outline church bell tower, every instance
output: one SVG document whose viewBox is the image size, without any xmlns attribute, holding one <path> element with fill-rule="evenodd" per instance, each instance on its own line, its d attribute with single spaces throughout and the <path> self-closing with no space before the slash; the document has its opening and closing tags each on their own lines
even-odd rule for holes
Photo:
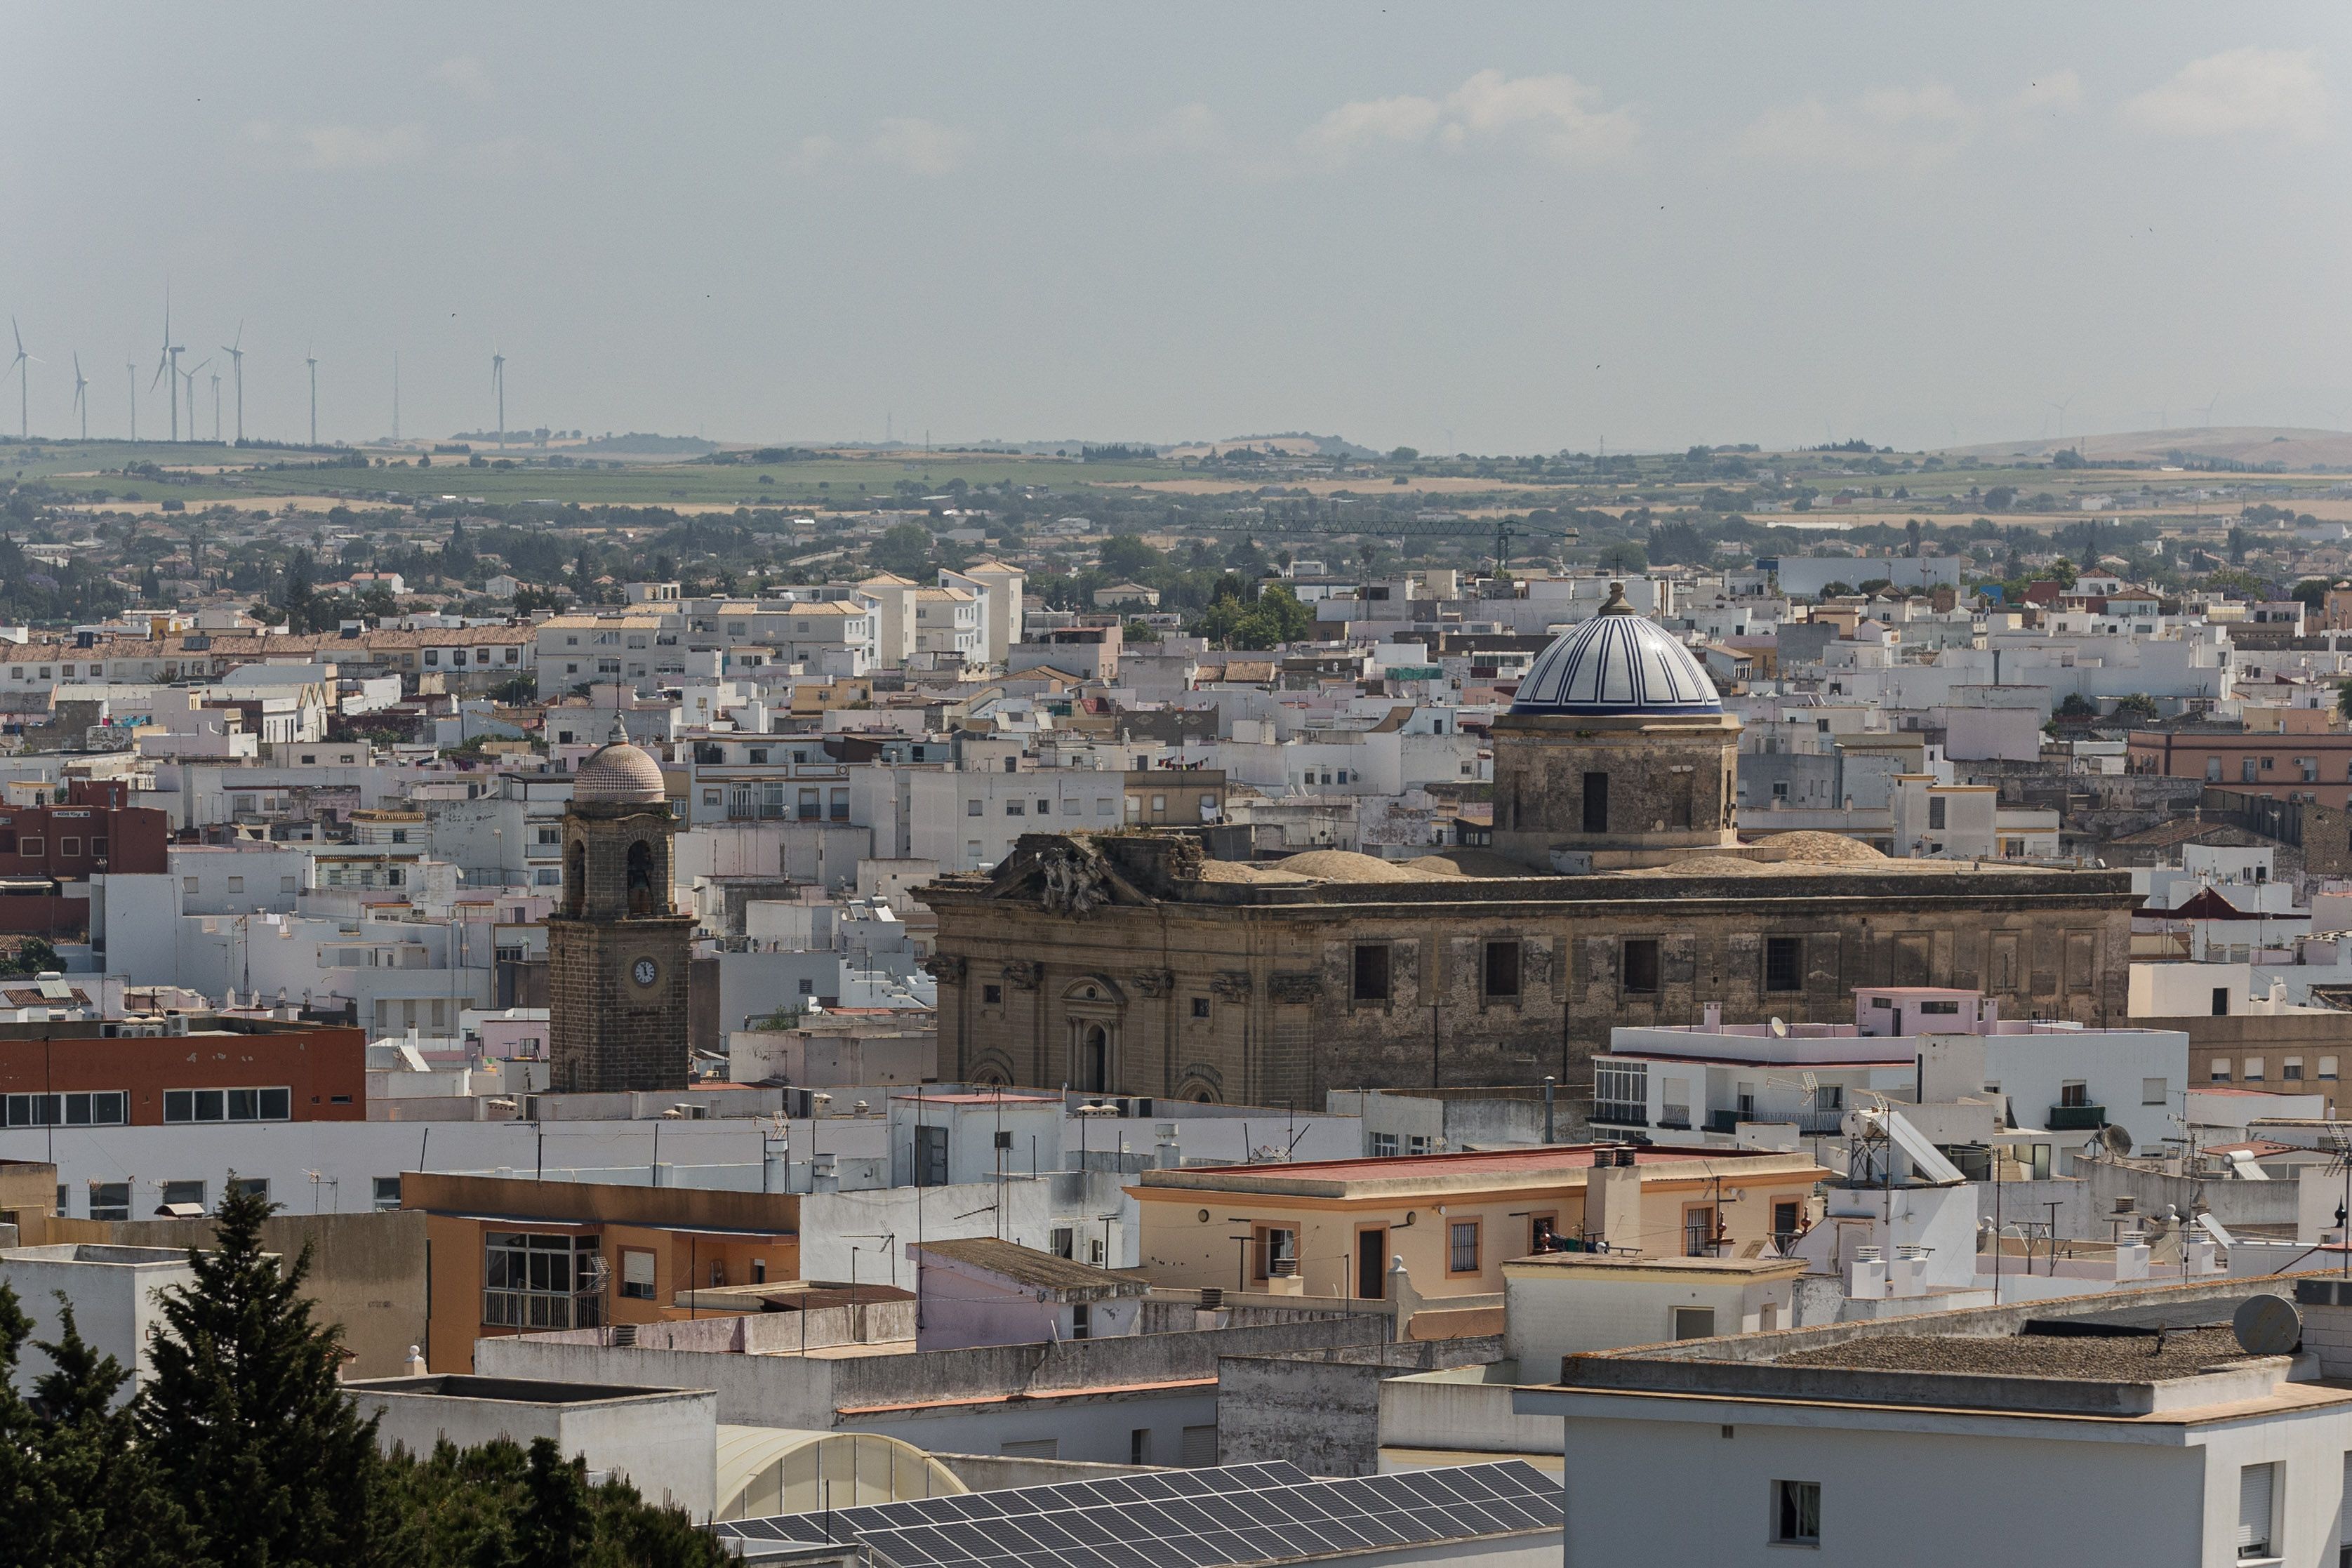
<svg viewBox="0 0 2352 1568">
<path fill-rule="evenodd" d="M 676 913 L 672 902 L 674 836 L 677 828 L 658 765 L 649 753 L 624 740 L 597 750 L 580 766 L 562 826 L 563 861 L 562 905 L 548 923 L 551 1089 L 558 1093 L 676 1090 L 689 1083 L 688 976 L 693 917 Z"/>
</svg>

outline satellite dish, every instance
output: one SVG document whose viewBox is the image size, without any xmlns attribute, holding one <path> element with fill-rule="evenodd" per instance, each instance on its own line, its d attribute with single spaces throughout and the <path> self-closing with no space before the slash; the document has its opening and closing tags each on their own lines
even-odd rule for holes
<svg viewBox="0 0 2352 1568">
<path fill-rule="evenodd" d="M 1769 1029 L 1772 1037 L 1785 1037 L 1788 1033 L 1788 1026 L 1782 1019 L 1776 1016 L 1769 1019 Z"/>
<path fill-rule="evenodd" d="M 1858 1110 L 1850 1110 L 1841 1119 L 1840 1131 L 1847 1138 L 1859 1141 L 1871 1137 L 1875 1131 L 1862 1112 Z"/>
<path fill-rule="evenodd" d="M 2249 1298 L 2233 1312 L 2232 1331 L 2241 1347 L 2252 1355 L 2283 1355 L 2292 1353 L 2302 1340 L 2302 1321 L 2294 1305 L 2282 1298 L 2265 1294 Z"/>
<path fill-rule="evenodd" d="M 2118 1157 L 2129 1154 L 2133 1147 L 2133 1141 L 2126 1129 L 2110 1122 L 2101 1128 L 2097 1136 L 2100 1142 L 2110 1155 Z"/>
</svg>

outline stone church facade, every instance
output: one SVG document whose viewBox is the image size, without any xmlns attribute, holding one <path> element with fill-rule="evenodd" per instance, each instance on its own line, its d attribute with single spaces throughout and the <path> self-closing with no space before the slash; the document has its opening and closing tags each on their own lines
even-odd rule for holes
<svg viewBox="0 0 2352 1568">
<path fill-rule="evenodd" d="M 1742 843 L 1734 818 L 1738 726 L 1688 650 L 1617 594 L 1544 650 L 1495 724 L 1496 850 L 1525 875 L 1370 881 L 1260 879 L 1208 868 L 1197 835 L 1029 835 L 992 875 L 947 876 L 922 891 L 940 919 L 936 957 L 942 1067 L 961 1079 L 1224 1102 L 1318 1105 L 1331 1088 L 1531 1083 L 1550 1074 L 1573 1100 L 1589 1088 L 1589 1058 L 1615 1026 L 1701 1023 L 1712 1004 L 1727 1022 L 1852 1022 L 1853 987 L 1911 984 L 1983 989 L 2007 1015 L 2115 1025 L 2126 1018 L 2132 895 L 2127 872 L 1873 859 L 1793 863 L 1785 846 Z"/>
<path fill-rule="evenodd" d="M 1202 879 L 1201 844 L 1180 835 L 1027 836 L 994 874 L 943 878 L 922 894 L 940 918 L 936 957 L 942 1068 L 958 1079 L 1236 1103 L 1319 1105 L 1328 1089 L 1527 1083 L 1552 1074 L 1572 1098 L 1588 1087 L 1590 1057 L 1614 1026 L 1698 1023 L 1712 1002 L 1728 1021 L 1851 1022 L 1854 986 L 1911 984 L 1982 988 L 2009 1015 L 2115 1024 L 2126 1018 L 2131 894 L 2128 873 L 2024 868 L 1782 867 L 1767 876 L 1605 874 L 1365 883 L 1243 884 Z"/>
</svg>

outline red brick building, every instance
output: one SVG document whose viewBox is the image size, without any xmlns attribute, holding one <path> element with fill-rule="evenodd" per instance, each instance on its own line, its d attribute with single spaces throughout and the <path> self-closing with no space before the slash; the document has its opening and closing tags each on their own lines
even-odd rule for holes
<svg viewBox="0 0 2352 1568">
<path fill-rule="evenodd" d="M 0 932 L 41 934 L 51 938 L 79 936 L 88 930 L 89 900 L 66 894 L 65 884 L 84 881 L 97 874 L 163 874 L 168 871 L 169 819 L 163 810 L 131 805 L 135 794 L 121 781 L 71 780 L 65 804 L 0 807 Z"/>
<path fill-rule="evenodd" d="M 198 1017 L 185 1019 L 186 1033 L 142 1036 L 122 1033 L 140 1025 L 100 1022 L 0 1025 L 0 1127 L 145 1125 L 186 1123 L 350 1121 L 366 1120 L 366 1035 L 357 1028 L 242 1018 Z"/>
</svg>

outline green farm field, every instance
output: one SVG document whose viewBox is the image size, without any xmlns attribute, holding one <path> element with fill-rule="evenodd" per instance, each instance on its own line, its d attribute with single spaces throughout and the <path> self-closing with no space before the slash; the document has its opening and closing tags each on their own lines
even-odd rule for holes
<svg viewBox="0 0 2352 1568">
<path fill-rule="evenodd" d="M 410 498 L 454 495 L 501 505 L 539 500 L 589 505 L 706 508 L 865 506 L 870 498 L 898 499 L 900 484 L 913 484 L 919 494 L 937 494 L 959 478 L 972 488 L 1007 483 L 1062 490 L 1132 484 L 1175 473 L 1174 466 L 1147 462 L 1083 464 L 1070 459 L 978 455 L 830 457 L 767 466 L 635 463 L 624 468 L 471 467 L 462 458 L 444 458 L 431 467 L 312 467 L 309 453 L 283 454 L 294 467 L 276 470 L 260 465 L 280 458 L 208 443 L 0 443 L 0 469 L 20 479 L 44 480 L 63 491 L 158 501 L 269 503 L 286 498 L 396 490 Z M 148 463 L 167 470 L 170 479 L 101 471 Z"/>
</svg>

